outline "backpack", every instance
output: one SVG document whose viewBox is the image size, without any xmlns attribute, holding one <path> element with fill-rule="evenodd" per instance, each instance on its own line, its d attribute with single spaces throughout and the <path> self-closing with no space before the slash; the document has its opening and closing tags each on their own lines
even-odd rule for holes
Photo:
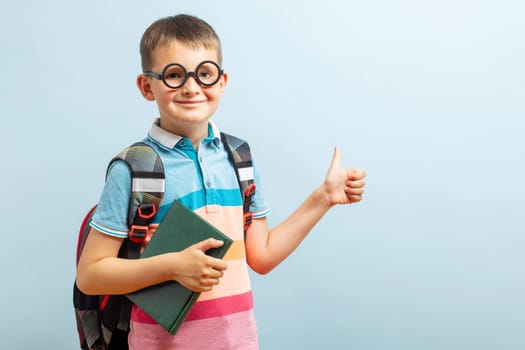
<svg viewBox="0 0 525 350">
<path fill-rule="evenodd" d="M 153 148 L 144 142 L 137 142 L 125 149 L 111 160 L 107 169 L 116 161 L 124 161 L 130 169 L 132 181 L 131 196 L 128 211 L 128 217 L 129 235 L 123 241 L 117 257 L 133 259 L 139 257 L 142 244 L 146 236 L 148 226 L 155 216 L 162 200 L 164 193 L 165 174 L 161 159 Z M 128 350 L 127 338 L 132 304 L 124 295 L 87 295 L 80 291 L 75 282 L 73 290 L 73 301 L 80 344 L 80 349 L 111 350 Z M 245 234 L 251 224 L 253 216 L 249 209 L 256 189 L 254 182 L 253 167 L 249 145 L 246 141 L 221 132 L 221 138 L 231 162 L 235 169 L 243 203 L 243 221 Z M 77 265 L 90 230 L 90 222 L 96 208 L 96 204 L 86 215 L 80 226 L 77 244 L 76 263 Z"/>
</svg>

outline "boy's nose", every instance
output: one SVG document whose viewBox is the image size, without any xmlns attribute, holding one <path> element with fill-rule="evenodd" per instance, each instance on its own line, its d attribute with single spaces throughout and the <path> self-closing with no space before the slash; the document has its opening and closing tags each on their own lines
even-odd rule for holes
<svg viewBox="0 0 525 350">
<path fill-rule="evenodd" d="M 199 91 L 200 87 L 200 86 L 196 79 L 194 75 L 189 75 L 188 77 L 181 88 L 182 89 L 188 91 Z"/>
</svg>

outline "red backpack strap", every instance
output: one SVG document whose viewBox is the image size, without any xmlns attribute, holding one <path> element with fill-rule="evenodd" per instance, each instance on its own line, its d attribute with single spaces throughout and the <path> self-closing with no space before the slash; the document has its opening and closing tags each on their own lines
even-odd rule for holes
<svg viewBox="0 0 525 350">
<path fill-rule="evenodd" d="M 85 244 L 90 228 L 89 224 L 97 206 L 98 205 L 94 205 L 89 211 L 84 218 L 80 227 L 77 242 L 76 262 L 77 266 L 78 264 L 82 250 Z"/>
</svg>

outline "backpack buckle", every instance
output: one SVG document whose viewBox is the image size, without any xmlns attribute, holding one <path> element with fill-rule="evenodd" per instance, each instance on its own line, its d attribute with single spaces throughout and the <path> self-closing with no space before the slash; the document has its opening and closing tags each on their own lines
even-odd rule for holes
<svg viewBox="0 0 525 350">
<path fill-rule="evenodd" d="M 129 240 L 135 243 L 141 243 L 145 240 L 148 229 L 148 226 L 136 225 L 132 225 L 129 234 Z"/>
<path fill-rule="evenodd" d="M 155 205 L 151 203 L 147 203 L 149 204 L 141 204 L 137 209 L 137 216 L 141 219 L 148 220 L 152 218 L 156 215 L 157 211 L 157 209 Z"/>
<path fill-rule="evenodd" d="M 148 225 L 147 225 L 156 214 L 157 213 L 157 209 L 155 205 L 151 203 L 143 204 L 138 207 L 136 216 L 134 220 L 135 224 L 131 225 L 129 236 L 130 241 L 137 243 L 143 243 L 146 237 L 148 230 Z"/>
<path fill-rule="evenodd" d="M 248 212 L 244 214 L 244 228 L 243 226 L 245 233 L 253 222 L 253 213 L 249 212 Z"/>
</svg>

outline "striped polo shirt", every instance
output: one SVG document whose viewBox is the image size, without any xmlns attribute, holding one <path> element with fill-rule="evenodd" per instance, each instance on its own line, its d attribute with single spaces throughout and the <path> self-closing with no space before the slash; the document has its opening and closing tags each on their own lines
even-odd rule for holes
<svg viewBox="0 0 525 350">
<path fill-rule="evenodd" d="M 171 335 L 146 314 L 137 307 L 133 307 L 129 340 L 130 349 L 257 349 L 257 331 L 254 319 L 252 294 L 245 254 L 242 213 L 242 200 L 235 172 L 220 138 L 217 126 L 210 122 L 209 127 L 209 136 L 202 141 L 196 151 L 189 140 L 166 131 L 160 128 L 157 120 L 152 126 L 144 142 L 152 146 L 160 156 L 164 164 L 166 180 L 164 198 L 148 233 L 153 234 L 173 200 L 177 199 L 234 240 L 233 244 L 224 258 L 229 266 L 218 284 L 212 291 L 202 294 L 175 336 Z M 95 214 L 90 225 L 103 233 L 118 237 L 126 237 L 128 233 L 127 218 L 131 184 L 131 175 L 127 166 L 122 162 L 116 162 L 111 167 Z M 257 188 L 251 208 L 256 219 L 268 215 L 269 210 L 263 196 L 257 170 L 254 165 L 254 175 Z"/>
</svg>

